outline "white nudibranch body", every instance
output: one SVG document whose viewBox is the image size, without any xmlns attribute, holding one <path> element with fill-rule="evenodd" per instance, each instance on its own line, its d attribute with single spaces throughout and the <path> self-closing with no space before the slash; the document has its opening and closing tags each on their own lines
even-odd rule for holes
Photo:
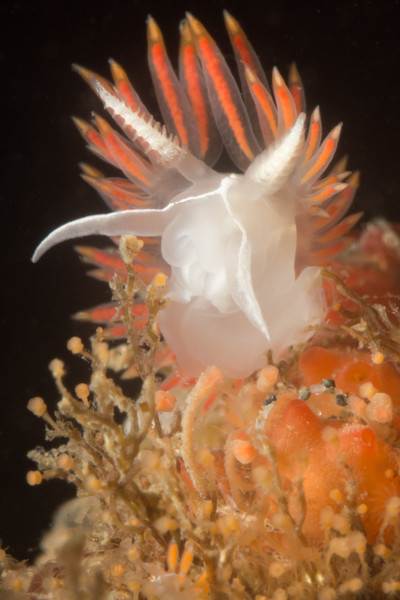
<svg viewBox="0 0 400 600">
<path fill-rule="evenodd" d="M 221 178 L 216 190 L 205 193 L 199 202 L 186 207 L 165 229 L 162 240 L 162 254 L 171 267 L 169 286 L 173 304 L 160 315 L 160 325 L 168 343 L 175 352 L 184 369 L 196 374 L 207 364 L 216 364 L 229 376 L 242 377 L 265 365 L 267 349 L 272 349 L 276 356 L 291 344 L 306 340 L 310 333 L 309 326 L 320 321 L 324 311 L 318 267 L 308 267 L 295 279 L 296 230 L 293 217 L 289 221 L 279 205 L 282 197 L 262 194 L 262 186 L 254 185 L 247 175 L 228 175 Z"/>
<path fill-rule="evenodd" d="M 190 16 L 182 28 L 181 83 L 177 78 L 168 61 L 160 32 L 153 20 L 149 19 L 149 61 L 159 103 L 171 135 L 155 123 L 132 87 L 120 67 L 112 62 L 115 87 L 93 73 L 80 70 L 131 141 L 119 135 L 103 120 L 97 119 L 97 130 L 87 124 L 79 125 L 92 150 L 123 170 L 127 180 L 86 177 L 118 212 L 92 216 L 68 223 L 51 233 L 38 247 L 33 258 L 34 262 L 52 246 L 64 240 L 91 234 L 114 236 L 125 234 L 160 238 L 161 256 L 169 273 L 168 290 L 172 302 L 160 315 L 160 328 L 181 367 L 192 374 L 197 374 L 208 365 L 215 364 L 228 376 L 243 377 L 264 366 L 269 348 L 277 356 L 290 345 L 303 342 L 311 335 L 311 328 L 324 316 L 324 303 L 320 280 L 319 254 L 338 241 L 335 228 L 339 222 L 347 230 L 356 220 L 340 220 L 352 199 L 353 189 L 340 181 L 348 174 L 334 171 L 324 184 L 319 178 L 332 158 L 340 131 L 336 127 L 320 146 L 320 114 L 315 111 L 305 140 L 305 116 L 294 92 L 302 87 L 296 70 L 292 73 L 291 91 L 275 69 L 273 81 L 274 102 L 247 39 L 235 20 L 226 14 L 228 33 L 241 36 L 254 63 L 242 65 L 245 81 L 258 114 L 253 133 L 240 93 L 218 48 L 199 22 Z M 219 153 L 221 139 L 232 159 L 244 173 L 220 174 L 211 168 Z M 176 99 L 166 96 L 155 53 L 161 53 Z M 185 52 L 195 47 L 199 59 L 196 74 L 185 62 Z M 226 85 L 222 88 L 207 51 L 211 51 Z M 200 82 L 195 103 L 192 87 L 185 85 L 197 75 Z M 204 104 L 203 123 L 196 111 L 201 100 Z M 181 109 L 178 115 L 170 108 L 173 104 Z"/>
</svg>

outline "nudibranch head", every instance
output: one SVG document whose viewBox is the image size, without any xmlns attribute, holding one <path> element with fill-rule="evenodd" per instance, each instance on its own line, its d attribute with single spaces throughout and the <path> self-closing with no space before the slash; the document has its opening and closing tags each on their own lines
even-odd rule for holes
<svg viewBox="0 0 400 600">
<path fill-rule="evenodd" d="M 180 75 L 178 79 L 169 62 L 160 30 L 150 17 L 148 22 L 149 64 L 165 127 L 154 121 L 120 66 L 111 61 L 114 85 L 86 69 L 78 68 L 126 135 L 120 135 L 98 116 L 94 127 L 77 119 L 77 124 L 92 151 L 123 171 L 125 178 L 86 177 L 116 212 L 86 217 L 57 228 L 37 247 L 33 261 L 62 240 L 93 234 L 113 236 L 128 234 L 159 238 L 162 259 L 169 275 L 169 294 L 173 302 L 160 314 L 160 327 L 168 345 L 176 354 L 182 368 L 197 375 L 206 365 L 217 364 L 228 376 L 243 377 L 264 365 L 268 348 L 278 353 L 293 344 L 305 341 L 310 334 L 310 326 L 322 318 L 324 306 L 320 283 L 320 265 L 342 249 L 341 235 L 353 226 L 360 214 L 344 218 L 355 192 L 356 178 L 343 182 L 348 175 L 341 163 L 324 175 L 336 149 L 341 127 L 335 127 L 321 143 L 321 125 L 318 108 L 312 113 L 307 130 L 301 81 L 295 67 L 291 68 L 288 87 L 275 68 L 272 75 L 272 93 L 256 55 L 238 23 L 226 13 L 226 24 L 235 52 L 243 90 L 243 97 L 218 47 L 201 24 L 189 14 L 181 26 Z M 223 146 L 241 173 L 221 174 L 212 168 Z"/>
</svg>

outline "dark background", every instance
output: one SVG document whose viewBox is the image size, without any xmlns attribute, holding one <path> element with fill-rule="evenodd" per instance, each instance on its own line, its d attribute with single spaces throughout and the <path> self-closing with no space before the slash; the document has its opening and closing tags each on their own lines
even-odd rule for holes
<svg viewBox="0 0 400 600">
<path fill-rule="evenodd" d="M 29 397 L 41 394 L 53 408 L 58 397 L 46 366 L 53 357 L 65 358 L 73 372 L 70 381 L 75 384 L 87 376 L 86 367 L 66 353 L 65 342 L 74 333 L 87 339 L 93 328 L 70 320 L 71 313 L 108 299 L 108 288 L 86 277 L 70 242 L 55 248 L 34 267 L 29 259 L 35 246 L 52 228 L 74 218 L 104 210 L 94 191 L 79 179 L 78 161 L 91 159 L 69 116 L 90 117 L 90 110 L 100 110 L 100 103 L 70 67 L 74 61 L 108 76 L 107 58 L 112 57 L 125 67 L 149 108 L 157 112 L 146 64 L 146 16 L 150 12 L 162 28 L 171 57 L 175 62 L 178 46 L 178 24 L 187 9 L 203 21 L 231 62 L 232 54 L 222 20 L 223 7 L 239 19 L 255 47 L 269 76 L 273 65 L 277 65 L 285 77 L 291 61 L 296 60 L 306 88 L 309 108 L 320 105 L 325 133 L 343 119 L 344 125 L 339 154 L 350 154 L 349 168 L 362 170 L 362 184 L 354 208 L 365 210 L 368 219 L 377 216 L 397 221 L 399 194 L 399 2 L 378 0 L 354 2 L 343 0 L 327 2 L 236 0 L 177 0 L 173 3 L 150 0 L 144 2 L 87 0 L 14 2 L 2 0 L 0 11 L 0 63 L 2 84 L 1 137 L 2 150 L 0 263 L 1 269 L 0 506 L 0 538 L 17 558 L 32 558 L 42 531 L 49 525 L 53 509 L 73 490 L 52 482 L 31 489 L 25 482 L 25 472 L 34 466 L 25 457 L 27 450 L 43 442 L 43 425 L 25 409 Z"/>
</svg>

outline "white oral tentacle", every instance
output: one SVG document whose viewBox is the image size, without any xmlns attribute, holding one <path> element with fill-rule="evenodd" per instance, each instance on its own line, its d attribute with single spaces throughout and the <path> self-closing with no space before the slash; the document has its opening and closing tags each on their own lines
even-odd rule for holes
<svg viewBox="0 0 400 600">
<path fill-rule="evenodd" d="M 162 234 L 166 224 L 166 217 L 167 211 L 163 210 L 147 209 L 149 210 L 128 210 L 116 213 L 103 214 L 84 217 L 67 223 L 61 226 L 49 234 L 39 245 L 36 249 L 32 257 L 32 262 L 36 262 L 51 248 L 61 242 L 72 239 L 89 235 L 101 235 L 114 236 L 135 233 L 133 234 L 144 236 L 158 236 Z"/>
<path fill-rule="evenodd" d="M 31 260 L 35 263 L 50 249 L 61 242 L 91 235 L 119 236 L 126 234 L 154 237 L 162 235 L 167 225 L 173 217 L 177 208 L 203 199 L 208 193 L 195 195 L 188 195 L 178 198 L 162 209 L 135 209 L 97 215 L 92 215 L 69 222 L 59 227 L 53 231 L 39 244 L 34 253 Z"/>
</svg>

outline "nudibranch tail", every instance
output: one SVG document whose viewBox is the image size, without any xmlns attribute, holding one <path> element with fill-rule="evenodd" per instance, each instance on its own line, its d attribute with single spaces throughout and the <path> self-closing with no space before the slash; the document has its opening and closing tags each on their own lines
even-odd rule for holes
<svg viewBox="0 0 400 600">
<path fill-rule="evenodd" d="M 225 11 L 225 21 L 237 63 L 241 91 L 215 41 L 197 19 L 188 13 L 180 28 L 179 74 L 173 70 L 160 29 L 152 17 L 148 18 L 148 60 L 154 87 L 165 125 L 156 122 L 119 64 L 109 61 L 114 84 L 86 69 L 75 67 L 82 77 L 88 82 L 125 135 L 117 132 L 103 118 L 96 116 L 92 125 L 78 118 L 74 121 L 92 152 L 122 172 L 123 176 L 105 177 L 95 169 L 84 166 L 83 176 L 100 194 L 114 212 L 78 219 L 55 230 L 38 247 L 32 259 L 36 261 L 51 247 L 64 240 L 97 233 L 114 237 L 127 233 L 145 236 L 150 252 L 143 251 L 138 268 L 148 279 L 161 264 L 169 276 L 170 306 L 161 313 L 160 326 L 167 343 L 176 354 L 181 367 L 194 374 L 209 364 L 218 364 L 228 376 L 245 376 L 264 364 L 266 349 L 279 353 L 292 344 L 307 340 L 311 326 L 325 313 L 318 270 L 347 246 L 345 235 L 361 217 L 360 213 L 345 217 L 358 185 L 358 175 L 347 172 L 345 161 L 340 161 L 327 172 L 337 148 L 341 125 L 336 126 L 323 140 L 319 108 L 314 109 L 307 127 L 303 86 L 295 64 L 291 67 L 287 84 L 277 69 L 273 69 L 271 86 L 249 41 L 238 22 Z M 87 248 L 81 251 L 97 266 L 96 276 L 108 278 L 108 265 L 116 261 L 111 251 L 97 252 Z M 223 148 L 241 173 L 222 174 L 212 169 Z"/>
</svg>

